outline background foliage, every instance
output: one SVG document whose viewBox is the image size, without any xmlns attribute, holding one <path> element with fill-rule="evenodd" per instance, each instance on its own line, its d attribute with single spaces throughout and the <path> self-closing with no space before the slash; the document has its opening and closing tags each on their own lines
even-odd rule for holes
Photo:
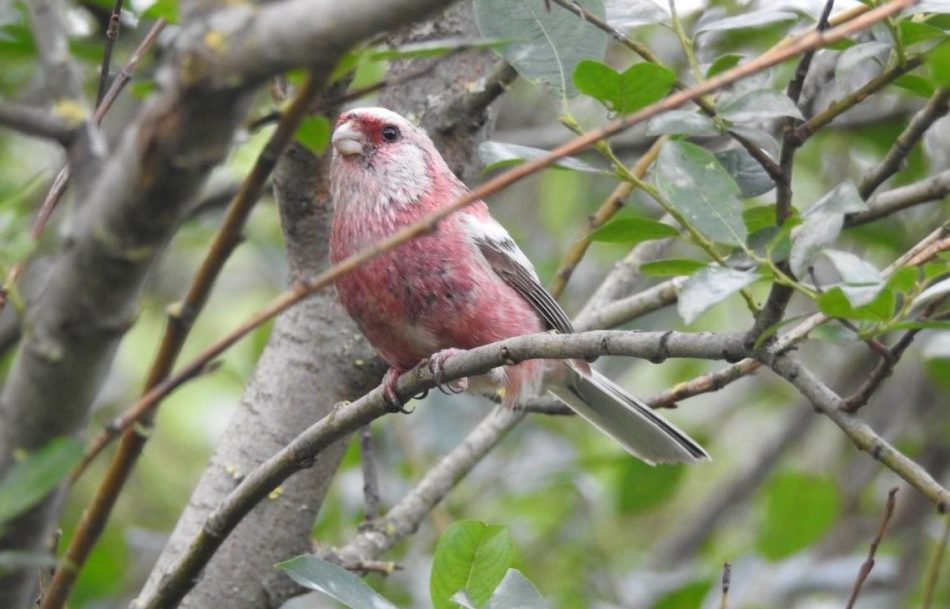
<svg viewBox="0 0 950 609">
<path fill-rule="evenodd" d="M 609 272 L 639 243 L 662 244 L 660 254 L 639 261 L 643 288 L 678 277 L 679 301 L 624 322 L 626 329 L 746 332 L 777 280 L 795 292 L 787 314 L 761 328 L 763 341 L 817 310 L 840 320 L 820 327 L 797 351 L 830 387 L 848 396 L 873 374 L 882 344 L 891 347 L 909 330 L 922 330 L 859 416 L 939 481 L 948 481 L 950 342 L 943 301 L 950 288 L 945 251 L 921 267 L 885 275 L 880 271 L 947 220 L 946 191 L 865 224 L 853 221 L 874 206 L 865 182 L 915 115 L 950 86 L 950 4 L 931 0 L 816 53 L 799 104 L 785 93 L 799 63 L 793 59 L 752 75 L 706 99 L 717 110 L 712 118 L 686 105 L 500 192 L 489 203 L 546 279 L 554 279 L 579 231 L 623 180 L 637 185 L 614 218 L 598 228 L 560 299 L 568 312 L 578 314 Z M 336 565 L 303 556 L 278 565 L 292 578 L 351 607 L 713 607 L 720 603 L 723 562 L 732 563 L 732 607 L 820 607 L 844 605 L 881 520 L 889 488 L 898 486 L 897 506 L 860 601 L 866 606 L 944 606 L 950 602 L 950 569 L 933 558 L 946 546 L 948 521 L 902 479 L 861 451 L 787 383 L 766 371 L 685 401 L 669 416 L 703 442 L 715 460 L 700 466 L 647 467 L 577 420 L 531 414 L 430 513 L 419 530 L 385 557 L 401 569 L 359 580 Z M 676 90 L 748 62 L 788 36 L 814 28 L 824 3 L 713 1 L 677 12 L 646 0 L 576 2 L 652 54 L 653 63 L 556 2 L 475 0 L 474 14 L 482 36 L 520 75 L 499 99 L 496 131 L 478 151 L 487 176 L 540 154 L 577 134 L 648 106 Z M 137 595 L 203 468 L 265 345 L 268 326 L 225 353 L 219 367 L 171 393 L 159 412 L 153 437 L 70 598 L 72 608 L 120 607 Z M 26 457 L 0 481 L 0 527 L 48 492 L 76 462 L 80 446 L 136 399 L 171 303 L 177 301 L 221 220 L 223 206 L 274 130 L 249 124 L 283 108 L 262 90 L 228 153 L 156 268 L 79 443 L 64 438 Z M 244 241 L 232 256 L 182 355 L 186 362 L 284 290 L 288 272 L 275 202 L 265 195 L 244 228 Z M 28 238 L 35 213 L 64 157 L 60 146 L 3 129 L 0 138 L 0 273 L 7 277 L 18 261 L 55 252 L 79 211 L 65 203 L 38 243 Z M 410 417 L 389 417 L 373 426 L 382 508 L 393 505 L 485 415 L 487 402 L 432 393 Z M 156 17 L 172 21 L 102 126 L 113 140 L 155 86 L 155 71 L 180 29 L 177 2 L 126 6 L 113 62 L 121 66 Z M 39 62 L 26 4 L 12 0 L 0 4 L 0 99 L 44 105 Z M 352 441 L 312 531 L 322 547 L 343 545 L 360 530 L 364 509 L 359 444 Z M 778 213 L 773 179 L 734 137 L 757 146 L 777 163 L 792 132 L 879 79 L 887 82 L 860 104 L 802 137 L 791 174 L 792 207 Z M 383 82 L 392 63 L 414 57 L 474 52 L 468 40 L 393 49 L 370 41 L 343 58 L 337 74 L 351 74 L 350 90 Z M 950 123 L 935 118 L 877 193 L 912 185 L 950 172 Z M 662 363 L 603 361 L 615 379 L 645 397 L 722 368 L 723 363 L 672 358 Z M 103 22 L 113 3 L 93 0 L 68 4 L 69 45 L 90 89 L 103 52 Z M 64 544 L 97 488 L 107 462 L 100 458 L 71 489 L 60 520 Z M 297 132 L 298 141 L 317 154 L 326 150 L 332 116 L 307 119 Z M 659 136 L 666 136 L 645 178 L 630 169 Z M 293 607 L 326 607 L 325 596 L 313 594 L 290 601 Z M 24 296 L 9 282 L 6 325 Z M 6 375 L 17 352 L 6 342 L 0 368 Z M 69 118 L 69 109 L 51 105 L 54 116 Z"/>
</svg>

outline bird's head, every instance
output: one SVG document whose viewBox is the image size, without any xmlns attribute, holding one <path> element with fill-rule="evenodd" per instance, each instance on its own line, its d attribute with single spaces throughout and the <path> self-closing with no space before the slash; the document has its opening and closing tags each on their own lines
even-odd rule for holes
<svg viewBox="0 0 950 609">
<path fill-rule="evenodd" d="M 426 133 L 399 114 L 384 108 L 360 108 L 344 112 L 337 120 L 332 137 L 334 152 L 332 175 L 339 193 L 360 188 L 365 198 L 367 188 L 377 188 L 391 202 L 407 204 L 416 202 L 424 193 L 431 191 L 435 175 L 441 171 L 445 164 Z"/>
</svg>

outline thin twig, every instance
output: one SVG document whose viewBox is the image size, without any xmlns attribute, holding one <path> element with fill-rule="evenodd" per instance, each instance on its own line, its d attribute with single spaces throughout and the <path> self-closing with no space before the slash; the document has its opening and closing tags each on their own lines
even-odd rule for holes
<svg viewBox="0 0 950 609">
<path fill-rule="evenodd" d="M 146 393 L 168 377 L 195 320 L 204 306 L 223 267 L 233 251 L 241 242 L 243 228 L 272 170 L 284 148 L 292 141 L 295 130 L 322 85 L 310 74 L 283 116 L 277 128 L 261 152 L 233 199 L 201 265 L 195 273 L 183 300 L 168 308 L 168 318 L 162 338 L 145 383 Z M 108 426 L 89 444 L 82 460 L 72 473 L 71 480 L 75 481 L 108 443 L 129 426 L 121 422 L 121 416 Z"/>
<path fill-rule="evenodd" d="M 109 18 L 106 33 L 106 37 L 100 71 L 100 75 L 95 106 L 99 107 L 105 95 L 111 69 L 111 58 L 115 43 L 118 38 L 121 24 L 121 15 L 123 0 L 116 0 Z"/>
<path fill-rule="evenodd" d="M 319 114 L 324 112 L 329 108 L 337 107 L 356 100 L 389 87 L 400 85 L 426 76 L 434 71 L 438 64 L 431 63 L 420 68 L 392 78 L 388 77 L 372 84 L 348 91 L 332 99 L 320 102 L 307 112 L 314 114 Z M 275 111 L 260 117 L 250 123 L 247 128 L 252 132 L 279 120 L 282 113 Z M 451 57 L 456 51 L 448 53 L 445 57 Z"/>
<path fill-rule="evenodd" d="M 874 195 L 868 202 L 868 208 L 863 211 L 849 214 L 845 216 L 845 226 L 853 226 L 870 222 L 890 215 L 896 212 L 915 205 L 942 199 L 950 193 L 950 170 L 945 170 L 941 172 L 916 182 Z"/>
<path fill-rule="evenodd" d="M 795 155 L 801 144 L 791 137 L 793 130 L 801 121 L 793 117 L 789 117 L 783 122 L 782 133 L 782 144 L 779 156 L 778 173 L 773 179 L 776 186 L 775 223 L 780 229 L 792 214 L 792 180 Z M 763 308 L 755 318 L 753 325 L 749 332 L 749 345 L 754 344 L 762 334 L 779 322 L 784 316 L 794 291 L 791 286 L 775 283 L 771 288 Z M 797 106 L 800 99 L 801 92 L 813 58 L 814 49 L 803 54 L 798 63 L 794 77 L 787 86 L 786 94 Z M 827 29 L 829 17 L 835 0 L 827 0 L 815 30 L 819 34 Z M 788 276 L 793 276 L 787 259 L 778 262 L 778 270 Z"/>
<path fill-rule="evenodd" d="M 931 609 L 933 604 L 933 600 L 935 596 L 937 584 L 947 546 L 950 541 L 950 516 L 944 516 L 945 525 L 943 534 L 936 546 L 932 557 L 928 564 L 924 581 L 923 594 L 922 609 Z"/>
<path fill-rule="evenodd" d="M 848 413 L 854 413 L 864 406 L 885 380 L 890 376 L 906 350 L 912 343 L 916 336 L 922 329 L 914 328 L 906 331 L 896 343 L 886 351 L 875 368 L 864 382 L 853 394 L 842 401 L 841 408 Z M 925 320 L 931 317 L 936 309 L 941 305 L 945 298 L 940 298 L 929 304 L 919 319 Z"/>
<path fill-rule="evenodd" d="M 155 407 L 163 398 L 193 375 L 195 369 L 200 369 L 262 324 L 314 292 L 327 286 L 340 277 L 354 270 L 367 261 L 419 235 L 434 231 L 441 220 L 455 212 L 549 166 L 556 161 L 661 113 L 678 107 L 690 101 L 808 50 L 833 43 L 867 27 L 912 4 L 914 0 L 895 0 L 870 11 L 848 23 L 827 32 L 810 32 L 781 48 L 769 52 L 747 63 L 727 71 L 688 90 L 676 93 L 641 110 L 616 120 L 572 140 L 538 158 L 519 165 L 493 178 L 453 202 L 430 213 L 414 223 L 339 262 L 310 280 L 298 282 L 225 336 L 209 346 L 175 374 L 150 390 L 129 408 L 118 423 L 123 429 Z"/>
<path fill-rule="evenodd" d="M 593 215 L 589 216 L 587 223 L 579 232 L 554 275 L 549 288 L 550 293 L 556 298 L 562 293 L 575 269 L 582 259 L 590 245 L 589 235 L 602 226 L 623 208 L 623 200 L 636 189 L 636 182 L 624 180 L 618 184 Z M 629 170 L 632 175 L 642 180 L 659 153 L 661 147 L 666 138 L 662 137 L 656 140 L 650 148 Z"/>
<path fill-rule="evenodd" d="M 645 61 L 659 65 L 663 65 L 657 56 L 648 48 L 625 34 L 572 0 L 554 0 L 555 3 L 577 15 L 582 19 L 600 29 L 644 59 Z M 731 130 L 727 130 L 728 135 L 748 151 L 752 156 L 774 180 L 780 175 L 778 165 L 758 146 L 743 136 Z M 702 96 L 693 101 L 703 113 L 713 119 L 717 119 L 717 111 L 711 102 Z M 674 84 L 675 89 L 682 90 L 688 87 L 678 79 Z M 675 7 L 671 14 L 675 14 Z M 678 23 L 678 16 L 674 19 Z"/>
<path fill-rule="evenodd" d="M 924 56 L 916 56 L 908 59 L 903 65 L 896 66 L 879 75 L 855 91 L 833 102 L 824 110 L 813 116 L 790 132 L 787 136 L 796 147 L 800 147 L 809 137 L 848 110 L 862 102 L 875 93 L 889 85 L 898 78 L 922 65 Z"/>
<path fill-rule="evenodd" d="M 865 174 L 858 188 L 860 195 L 866 199 L 887 179 L 899 170 L 904 160 L 917 142 L 930 127 L 950 110 L 950 88 L 938 88 L 925 106 L 916 114 L 897 138 L 885 157 L 873 168 Z"/>
<path fill-rule="evenodd" d="M 323 84 L 322 79 L 311 73 L 259 156 L 231 204 L 202 264 L 194 276 L 183 302 L 171 312 L 158 350 L 146 380 L 146 392 L 162 382 L 171 372 L 195 318 L 203 307 L 223 266 L 241 240 L 241 231 L 270 174 L 280 155 L 293 139 L 297 127 Z M 65 602 L 80 570 L 99 537 L 115 503 L 148 439 L 148 433 L 143 429 L 132 427 L 125 430 L 120 445 L 96 494 L 80 521 L 66 554 L 66 560 L 54 576 L 50 589 L 40 609 L 59 609 Z M 115 434 L 109 435 L 109 427 L 97 439 L 71 477 L 74 481 Z M 143 417 L 138 420 L 143 428 L 151 425 L 150 417 Z"/>
<path fill-rule="evenodd" d="M 845 609 L 853 609 L 855 603 L 867 578 L 874 566 L 875 562 L 875 555 L 879 545 L 882 540 L 894 511 L 896 502 L 896 495 L 899 489 L 896 485 L 889 490 L 884 513 L 876 535 L 870 544 L 867 558 L 862 565 L 856 578 L 852 592 Z"/>
<path fill-rule="evenodd" d="M 881 463 L 915 488 L 943 514 L 950 506 L 950 493 L 923 468 L 876 433 L 872 427 L 858 418 L 838 409 L 841 398 L 819 379 L 790 352 L 779 352 L 773 348 L 758 352 L 757 357 L 777 374 L 784 378 L 809 400 L 816 409 L 834 422 L 857 447 Z"/>
<path fill-rule="evenodd" d="M 197 575 L 232 530 L 257 503 L 292 473 L 310 465 L 322 449 L 393 410 L 379 386 L 364 397 L 350 404 L 338 407 L 326 417 L 306 430 L 283 449 L 249 473 L 231 494 L 213 511 L 187 549 L 165 574 L 152 596 L 136 604 L 143 609 L 173 608 L 194 584 Z M 636 353 L 649 359 L 682 355 L 719 358 L 741 348 L 741 336 L 666 332 L 645 333 L 603 331 L 576 334 L 558 335 L 546 333 L 515 337 L 460 353 L 445 362 L 443 381 L 483 374 L 501 365 L 537 358 L 585 358 L 597 355 Z M 433 374 L 424 363 L 398 377 L 396 395 L 405 399 L 436 386 Z M 453 467 L 454 475 L 439 478 L 439 488 L 449 489 L 466 473 Z M 506 420 L 522 418 L 523 414 L 506 411 L 497 415 L 502 418 L 502 429 Z M 427 488 L 424 496 L 432 505 L 443 495 Z M 487 434 L 482 443 L 492 447 L 503 434 Z M 460 459 L 478 462 L 478 451 L 469 449 L 473 455 Z"/>
<path fill-rule="evenodd" d="M 728 609 L 728 596 L 731 585 L 731 574 L 732 568 L 730 563 L 726 562 L 723 566 L 721 581 L 721 598 L 719 606 L 719 609 Z"/>
<path fill-rule="evenodd" d="M 93 120 L 96 124 L 100 123 L 119 95 L 131 79 L 133 73 L 139 62 L 157 38 L 166 25 L 165 19 L 159 19 L 153 25 L 114 80 L 93 113 Z M 42 205 L 32 228 L 31 233 L 34 239 L 38 238 L 63 195 L 70 178 L 70 170 L 69 165 L 65 165 L 58 173 Z"/>
</svg>

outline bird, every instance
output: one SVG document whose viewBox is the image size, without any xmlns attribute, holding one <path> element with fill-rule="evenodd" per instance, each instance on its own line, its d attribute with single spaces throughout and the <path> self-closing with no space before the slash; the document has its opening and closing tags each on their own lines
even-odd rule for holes
<svg viewBox="0 0 950 609">
<path fill-rule="evenodd" d="M 433 231 L 418 236 L 367 261 L 334 281 L 340 302 L 389 367 L 381 385 L 386 398 L 401 407 L 395 388 L 399 375 L 427 359 L 437 381 L 445 360 L 462 351 L 519 335 L 549 331 L 573 333 L 571 319 L 541 284 L 533 265 L 481 199 L 441 219 Z M 424 130 L 394 111 L 383 108 L 359 108 L 343 112 L 336 121 L 331 140 L 333 152 L 328 176 L 334 208 L 329 246 L 330 259 L 335 264 L 470 192 L 454 174 Z M 689 436 L 583 361 L 533 359 L 500 367 L 478 377 L 454 381 L 450 388 L 478 393 L 503 391 L 503 404 L 512 409 L 528 398 L 548 391 L 636 457 L 650 464 L 705 461 L 711 457 Z"/>
</svg>

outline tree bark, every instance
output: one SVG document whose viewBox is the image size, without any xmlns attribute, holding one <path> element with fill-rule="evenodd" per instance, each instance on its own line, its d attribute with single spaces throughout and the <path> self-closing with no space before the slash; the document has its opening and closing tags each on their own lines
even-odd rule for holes
<svg viewBox="0 0 950 609">
<path fill-rule="evenodd" d="M 253 90 L 267 77 L 286 68 L 307 64 L 328 72 L 347 48 L 385 28 L 407 23 L 448 4 L 448 0 L 351 0 L 345 4 L 326 0 L 289 0 L 260 7 L 243 5 L 224 8 L 205 19 L 195 20 L 182 29 L 172 60 L 161 70 L 158 80 L 164 87 L 143 109 L 113 153 L 103 160 L 102 144 L 94 138 L 73 147 L 73 165 L 79 214 L 74 232 L 52 264 L 47 288 L 26 315 L 21 347 L 0 396 L 0 479 L 13 463 L 15 452 L 35 450 L 58 436 L 75 435 L 85 424 L 89 409 L 110 367 L 119 340 L 134 320 L 137 301 L 149 272 L 186 213 L 186 206 L 213 167 L 223 159 Z M 14 521 L 0 538 L 0 550 L 40 551 L 59 513 L 63 493 L 59 490 Z M 31 601 L 35 577 L 26 567 L 0 576 L 0 607 L 21 608 Z M 210 49 L 208 31 L 220 45 Z"/>
<path fill-rule="evenodd" d="M 378 383 L 384 368 L 337 301 L 333 290 L 323 290 L 277 318 L 270 338 L 240 404 L 151 575 L 145 590 L 148 594 L 169 566 L 185 549 L 212 509 L 236 486 L 242 474 L 264 461 L 309 425 L 326 415 L 336 402 L 355 399 Z M 277 608 L 298 589 L 290 580 L 272 568 L 275 563 L 311 550 L 310 531 L 346 445 L 342 441 L 321 453 L 313 467 L 288 479 L 278 496 L 261 504 L 237 527 L 204 571 L 202 578 L 182 602 L 182 609 L 219 606 Z M 275 187 L 294 280 L 317 274 L 327 263 L 327 243 L 332 206 L 327 188 L 328 157 L 318 159 L 297 145 L 282 157 L 275 174 Z"/>
</svg>

